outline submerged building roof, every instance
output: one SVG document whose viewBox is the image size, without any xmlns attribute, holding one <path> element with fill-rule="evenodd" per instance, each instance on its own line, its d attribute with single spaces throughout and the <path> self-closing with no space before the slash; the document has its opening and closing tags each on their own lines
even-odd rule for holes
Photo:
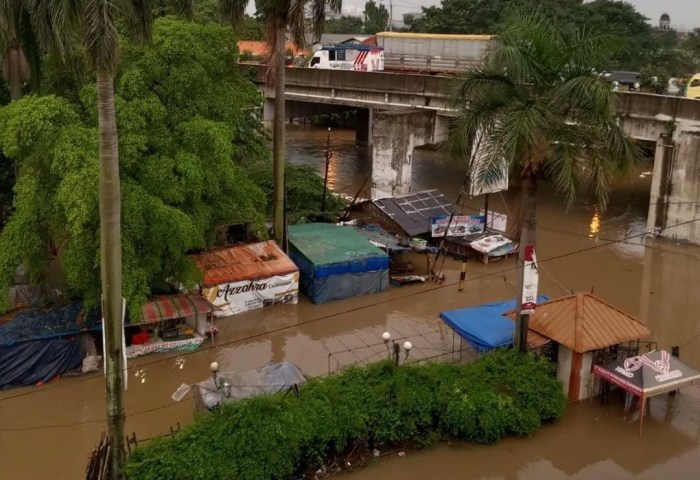
<svg viewBox="0 0 700 480">
<path fill-rule="evenodd" d="M 203 287 L 211 287 L 222 284 L 246 280 L 251 280 L 292 273 L 298 270 L 296 266 L 274 241 L 264 242 L 223 248 L 191 256 L 192 259 L 204 275 Z"/>
<path fill-rule="evenodd" d="M 431 228 L 430 219 L 434 217 L 459 213 L 459 209 L 449 201 L 440 191 L 434 189 L 374 200 L 372 202 L 382 213 L 388 217 L 410 236 L 421 235 L 429 232 Z"/>
<path fill-rule="evenodd" d="M 538 306 L 534 315 L 530 317 L 529 328 L 579 353 L 583 353 L 604 348 L 626 342 L 645 338 L 650 335 L 649 329 L 638 319 L 616 308 L 595 295 L 588 293 L 579 293 L 572 295 L 552 300 Z"/>
</svg>

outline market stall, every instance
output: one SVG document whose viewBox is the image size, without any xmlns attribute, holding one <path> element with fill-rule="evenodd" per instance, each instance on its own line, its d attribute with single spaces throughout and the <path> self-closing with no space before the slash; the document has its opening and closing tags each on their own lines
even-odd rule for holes
<svg viewBox="0 0 700 480">
<path fill-rule="evenodd" d="M 133 358 L 151 353 L 178 350 L 190 350 L 198 348 L 203 342 L 207 333 L 215 333 L 215 328 L 211 319 L 211 314 L 214 308 L 208 301 L 198 295 L 177 294 L 153 297 L 143 307 L 141 316 L 136 319 L 130 319 L 125 326 L 126 344 L 126 358 Z"/>
<path fill-rule="evenodd" d="M 290 225 L 289 232 L 290 256 L 299 268 L 301 275 L 301 288 L 315 304 L 321 304 L 334 300 L 381 292 L 387 290 L 389 281 L 389 260 L 388 256 L 352 227 L 318 223 Z"/>
<path fill-rule="evenodd" d="M 193 260 L 203 274 L 202 295 L 218 309 L 214 312 L 214 316 L 228 316 L 269 305 L 285 303 L 298 303 L 299 271 L 297 267 L 274 241 L 268 241 L 219 249 L 192 256 Z"/>
</svg>

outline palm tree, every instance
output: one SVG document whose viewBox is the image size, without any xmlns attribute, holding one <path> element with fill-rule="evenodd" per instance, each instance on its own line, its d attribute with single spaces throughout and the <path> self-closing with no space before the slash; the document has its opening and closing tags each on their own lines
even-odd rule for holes
<svg viewBox="0 0 700 480">
<path fill-rule="evenodd" d="M 470 174 L 478 183 L 491 184 L 499 180 L 507 169 L 521 187 L 521 208 L 516 223 L 519 232 L 519 267 L 523 268 L 525 245 L 535 245 L 537 222 L 537 184 L 543 179 L 550 179 L 559 193 L 564 194 L 568 207 L 572 204 L 581 186 L 592 186 L 600 208 L 605 209 L 611 181 L 616 174 L 624 171 L 639 158 L 638 149 L 624 133 L 615 116 L 615 96 L 610 87 L 596 72 L 615 53 L 615 38 L 585 30 L 562 31 L 537 12 L 517 11 L 505 22 L 498 44 L 483 62 L 471 69 L 455 83 L 454 99 L 460 112 L 451 133 L 453 139 L 463 152 L 476 152 L 477 163 L 470 166 Z M 522 352 L 526 348 L 527 316 L 518 315 L 515 343 Z M 522 269 L 518 280 L 522 291 Z"/>
<path fill-rule="evenodd" d="M 335 14 L 341 12 L 342 0 L 257 0 L 256 4 L 258 11 L 263 17 L 267 32 L 267 41 L 270 48 L 270 64 L 267 75 L 267 84 L 274 87 L 275 97 L 274 101 L 275 107 L 273 123 L 273 173 L 274 181 L 273 204 L 273 231 L 275 239 L 280 245 L 284 245 L 285 233 L 284 217 L 285 151 L 285 46 L 288 31 L 292 42 L 301 47 L 305 45 L 305 36 L 307 28 L 307 3 L 311 8 L 311 27 L 316 38 L 320 38 L 322 32 L 327 9 Z M 220 9 L 223 17 L 235 28 L 242 20 L 249 0 L 220 0 Z"/>
<path fill-rule="evenodd" d="M 24 0 L 5 0 L 0 2 L 0 44 L 4 44 L 2 56 L 2 65 L 3 79 L 7 82 L 12 101 L 17 100 L 23 96 L 24 82 L 32 80 L 34 89 L 38 90 L 40 79 L 41 53 L 38 48 L 37 41 L 32 24 L 32 18 L 29 1 Z"/>
<path fill-rule="evenodd" d="M 107 422 L 110 441 L 110 478 L 120 478 L 125 461 L 122 362 L 122 321 L 121 207 L 118 140 L 115 106 L 114 77 L 119 63 L 120 41 L 117 22 L 122 20 L 132 37 L 146 41 L 150 36 L 152 15 L 150 1 L 118 0 L 66 0 L 62 1 L 32 0 L 33 22 L 39 38 L 48 46 L 63 52 L 68 45 L 67 39 L 76 37 L 82 39 L 88 61 L 96 75 L 100 171 L 99 176 L 100 253 L 101 268 L 102 305 L 105 333 L 104 353 L 106 361 Z M 179 13 L 190 15 L 193 9 L 192 0 L 176 0 Z"/>
</svg>

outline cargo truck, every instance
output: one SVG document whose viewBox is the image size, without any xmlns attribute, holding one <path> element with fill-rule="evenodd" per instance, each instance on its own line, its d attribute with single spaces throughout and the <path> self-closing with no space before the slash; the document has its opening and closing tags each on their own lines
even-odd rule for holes
<svg viewBox="0 0 700 480">
<path fill-rule="evenodd" d="M 462 73 L 485 58 L 494 44 L 496 37 L 491 35 L 460 35 L 426 34 L 391 32 L 382 32 L 377 34 L 377 46 L 384 50 L 384 66 L 386 71 L 401 71 L 417 73 L 456 74 Z"/>
</svg>

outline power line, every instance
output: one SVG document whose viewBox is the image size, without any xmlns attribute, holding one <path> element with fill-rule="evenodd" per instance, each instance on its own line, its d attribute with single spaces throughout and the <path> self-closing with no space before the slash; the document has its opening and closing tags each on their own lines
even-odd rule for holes
<svg viewBox="0 0 700 480">
<path fill-rule="evenodd" d="M 444 283 L 425 290 L 387 299 L 367 305 L 357 307 L 312 319 L 292 325 L 254 334 L 240 339 L 233 339 L 223 343 L 178 354 L 179 358 L 214 350 L 235 344 L 278 333 L 287 330 L 307 325 L 346 314 L 360 311 L 407 298 L 434 292 L 446 288 L 455 286 L 460 282 L 456 281 L 449 283 Z M 538 264 L 550 262 L 595 250 L 619 243 L 624 243 L 632 239 L 641 238 L 654 232 L 646 232 L 627 236 L 621 239 L 614 240 L 569 252 L 538 260 Z M 80 379 L 70 383 L 57 383 L 54 387 L 48 386 L 40 390 L 32 390 L 1 398 L 0 403 L 29 395 L 37 394 L 65 386 L 70 386 L 80 382 L 103 378 L 103 375 L 98 374 Z M 506 272 L 516 271 L 522 267 L 516 266 L 494 272 L 490 272 L 466 279 L 465 283 L 479 280 L 489 277 L 502 277 Z M 127 370 L 133 370 L 172 360 L 172 356 L 167 358 L 159 358 L 137 365 L 127 366 Z M 700 221 L 700 217 L 690 220 L 681 222 L 666 227 L 667 230 Z"/>
</svg>

